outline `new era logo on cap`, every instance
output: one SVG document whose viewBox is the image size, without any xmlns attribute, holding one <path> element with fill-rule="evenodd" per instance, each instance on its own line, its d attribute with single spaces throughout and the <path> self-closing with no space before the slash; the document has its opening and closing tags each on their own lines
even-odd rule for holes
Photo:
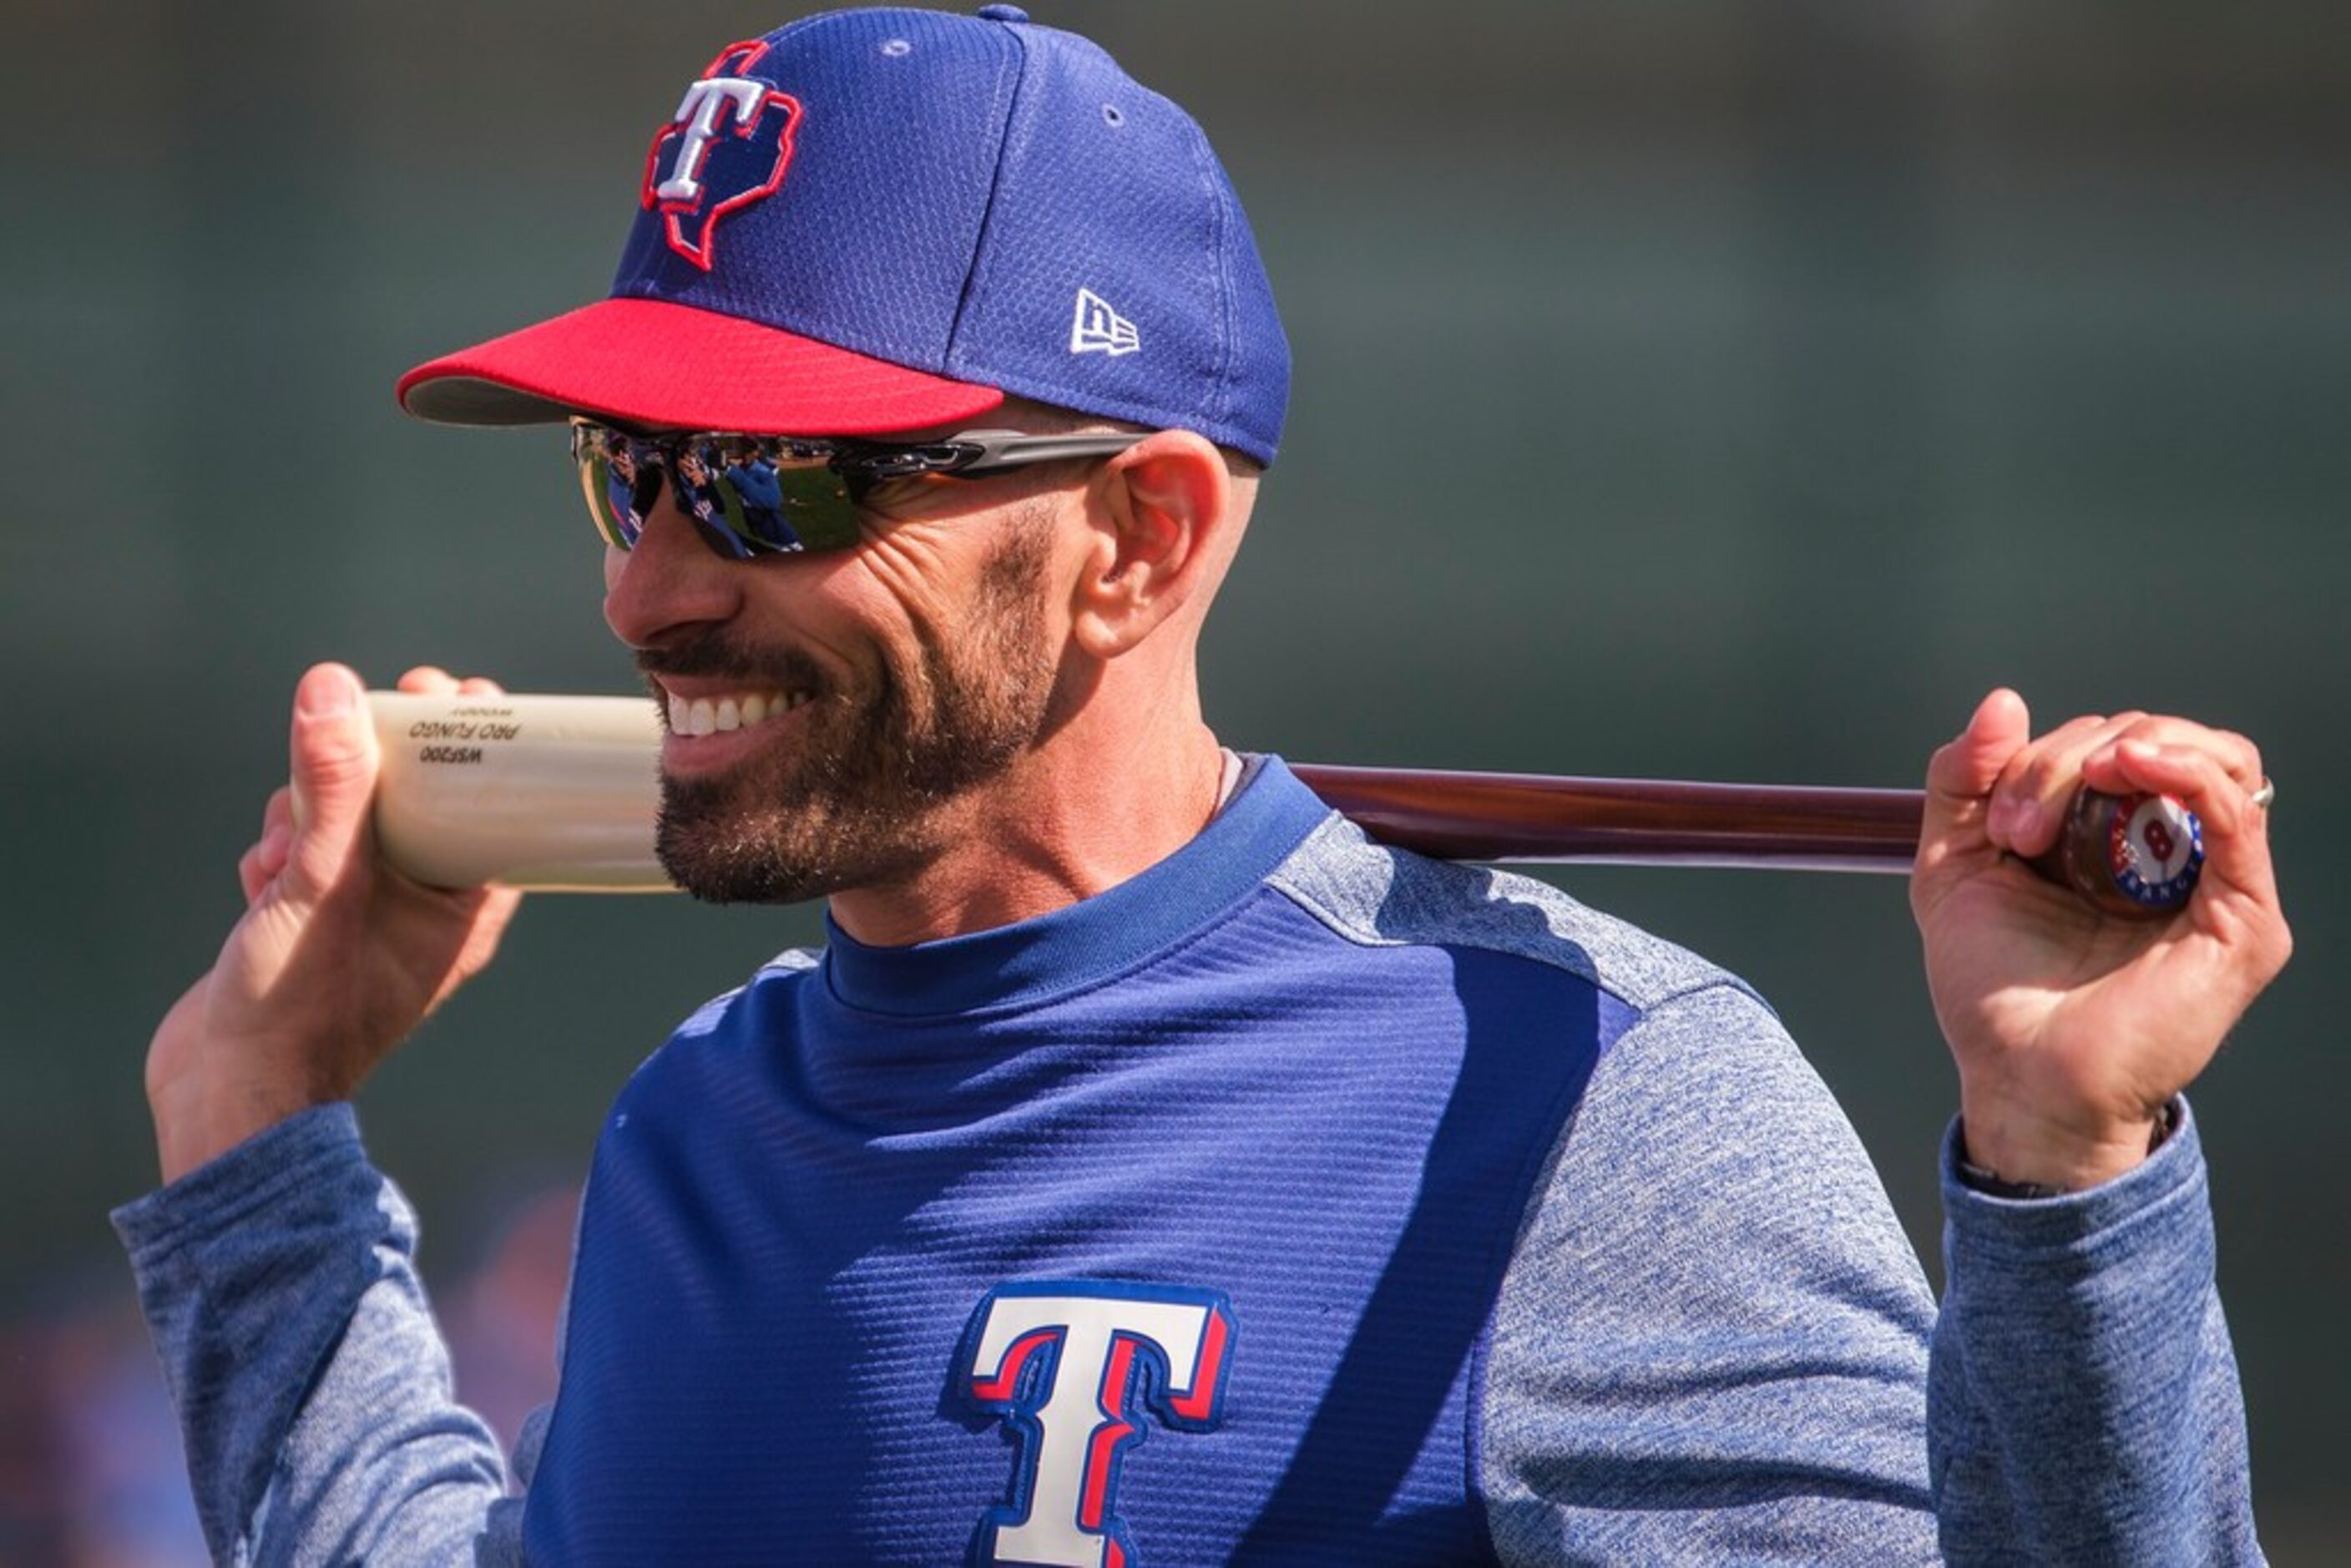
<svg viewBox="0 0 2351 1568">
<path fill-rule="evenodd" d="M 1070 347 L 1071 353 L 1103 352 L 1114 357 L 1136 351 L 1140 348 L 1139 334 L 1134 324 L 1123 317 L 1104 299 L 1082 286 L 1077 292 Z"/>
</svg>

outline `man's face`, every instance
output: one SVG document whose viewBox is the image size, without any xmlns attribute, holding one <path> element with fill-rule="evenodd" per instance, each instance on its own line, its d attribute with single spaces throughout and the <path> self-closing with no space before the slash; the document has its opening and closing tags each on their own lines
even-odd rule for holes
<svg viewBox="0 0 2351 1568">
<path fill-rule="evenodd" d="M 971 484 L 938 480 L 877 492 L 867 540 L 852 551 L 737 562 L 713 558 L 693 537 L 667 489 L 635 553 L 607 552 L 608 620 L 633 647 L 669 716 L 657 850 L 667 872 L 685 890 L 709 901 L 789 902 L 907 880 L 952 842 L 958 827 L 949 807 L 998 780 L 1049 728 L 1061 636 L 1048 611 L 1061 496 L 1009 477 Z M 699 703 L 736 702 L 738 718 L 750 698 L 785 708 L 729 732 L 701 734 Z"/>
</svg>

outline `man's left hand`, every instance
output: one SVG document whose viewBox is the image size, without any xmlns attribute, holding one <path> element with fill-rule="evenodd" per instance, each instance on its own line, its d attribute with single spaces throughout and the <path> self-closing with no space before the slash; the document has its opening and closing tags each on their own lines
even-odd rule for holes
<svg viewBox="0 0 2351 1568">
<path fill-rule="evenodd" d="M 1959 1065 L 1967 1158 L 2006 1180 L 2075 1191 L 2117 1176 L 2146 1159 L 2165 1106 L 2202 1071 L 2236 1019 L 2283 966 L 2293 945 L 2273 881 L 2260 755 L 2245 738 L 2176 718 L 2137 713 L 2076 719 L 2035 739 L 2022 698 L 2004 689 L 1985 698 L 1962 733 L 1929 761 L 1924 830 L 1910 891 L 1936 1012 Z M 2105 913 L 2020 863 L 2054 846 L 2072 795 L 2083 785 L 2112 794 L 2152 792 L 2176 796 L 2202 820 L 2206 862 L 2189 904 L 2170 918 L 2141 919 Z"/>
</svg>

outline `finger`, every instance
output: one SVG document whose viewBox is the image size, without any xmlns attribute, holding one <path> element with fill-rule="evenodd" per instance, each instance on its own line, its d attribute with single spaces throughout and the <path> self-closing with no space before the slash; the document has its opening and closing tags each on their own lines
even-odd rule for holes
<svg viewBox="0 0 2351 1568">
<path fill-rule="evenodd" d="M 261 830 L 262 836 L 266 838 L 272 829 L 281 827 L 290 829 L 293 825 L 293 793 L 290 786 L 280 786 L 271 795 L 266 803 Z"/>
<path fill-rule="evenodd" d="M 420 665 L 404 672 L 396 682 L 396 689 L 403 693 L 414 695 L 438 695 L 458 691 L 460 683 L 445 670 L 434 665 Z"/>
<path fill-rule="evenodd" d="M 2087 716 L 2073 719 L 2031 743 L 2012 757 L 1991 792 L 1986 828 L 1992 841 L 2011 852 L 2028 858 L 2045 852 L 2056 842 L 2069 804 L 2081 787 L 2081 766 L 2085 759 L 2147 716 L 2134 712 L 2113 716 Z"/>
<path fill-rule="evenodd" d="M 466 677 L 458 683 L 457 689 L 462 695 L 504 695 L 504 688 L 496 682 L 487 677 Z"/>
<path fill-rule="evenodd" d="M 293 837 L 290 822 L 280 822 L 266 829 L 262 838 L 247 850 L 240 859 L 237 869 L 241 887 L 247 904 L 253 904 L 284 869 Z"/>
<path fill-rule="evenodd" d="M 2091 774 L 2093 785 L 2117 793 L 2142 791 L 2172 795 L 2196 813 L 2202 826 L 2206 881 L 2218 881 L 2215 891 L 2234 890 L 2273 911 L 2278 902 L 2268 835 L 2268 811 L 2252 803 L 2251 795 L 2221 760 L 2201 747 L 2126 741 Z"/>
<path fill-rule="evenodd" d="M 248 905 L 259 895 L 259 892 L 283 867 L 286 848 L 291 839 L 294 813 L 293 793 L 290 786 L 281 786 L 271 793 L 265 805 L 259 836 L 239 859 L 237 869 L 240 884 Z M 273 848 L 273 862 L 264 869 L 264 848 Z"/>
<path fill-rule="evenodd" d="M 360 679 L 348 666 L 324 663 L 307 671 L 297 691 L 290 741 L 293 833 L 286 870 L 298 896 L 321 894 L 345 876 L 356 857 L 372 854 L 369 816 L 379 758 L 373 727 L 367 715 Z"/>
<path fill-rule="evenodd" d="M 2212 728 L 2180 717 L 2148 715 L 2125 728 L 2116 739 L 2147 743 L 2160 747 L 2190 747 L 2204 750 L 2219 760 L 2232 779 L 2248 792 L 2258 789 L 2265 774 L 2259 748 L 2245 736 Z"/>
</svg>

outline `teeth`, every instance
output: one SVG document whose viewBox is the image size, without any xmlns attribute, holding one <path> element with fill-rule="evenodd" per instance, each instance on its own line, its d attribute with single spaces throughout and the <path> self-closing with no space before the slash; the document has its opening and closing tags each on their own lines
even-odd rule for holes
<svg viewBox="0 0 2351 1568">
<path fill-rule="evenodd" d="M 716 701 L 706 698 L 685 699 L 672 694 L 667 699 L 669 727 L 674 734 L 696 737 L 751 727 L 801 706 L 810 699 L 805 691 L 784 692 L 771 691 L 723 697 Z"/>
</svg>

